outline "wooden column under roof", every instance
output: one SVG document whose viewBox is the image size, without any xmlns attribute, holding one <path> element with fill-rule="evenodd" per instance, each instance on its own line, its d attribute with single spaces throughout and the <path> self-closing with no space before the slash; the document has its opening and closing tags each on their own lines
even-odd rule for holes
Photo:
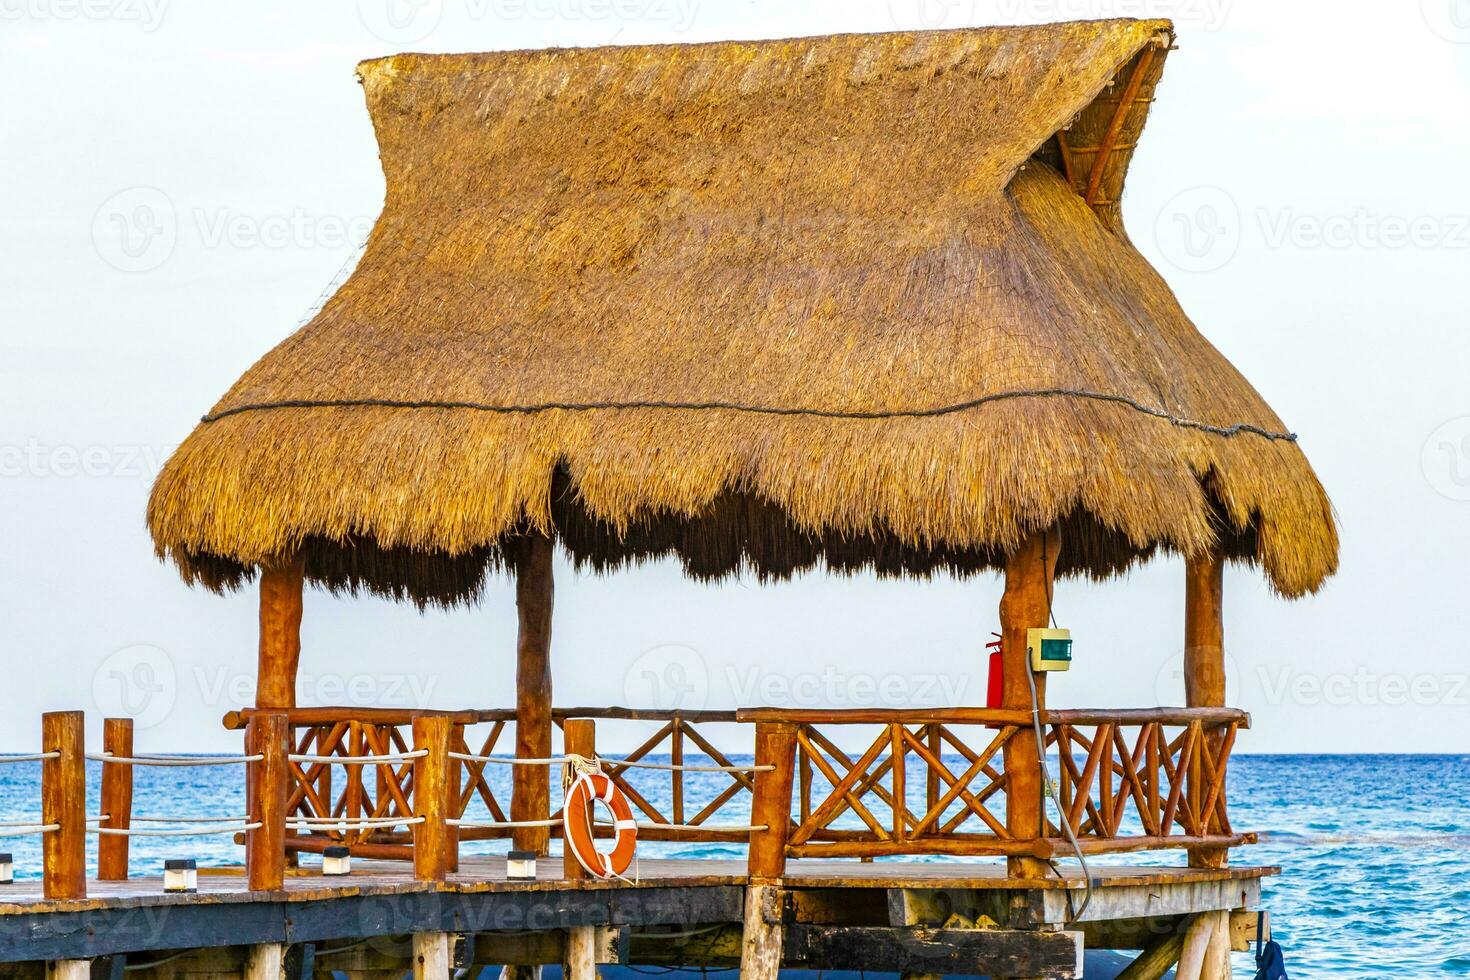
<svg viewBox="0 0 1470 980">
<path fill-rule="evenodd" d="M 552 539 L 536 532 L 525 536 L 513 546 L 518 620 L 516 691 L 516 756 L 521 759 L 548 758 L 551 754 L 552 718 L 552 680 L 550 666 L 551 624 L 554 592 Z M 550 814 L 550 767 L 543 765 L 521 765 L 513 767 L 512 822 L 547 820 Z M 547 853 L 551 830 L 547 827 L 517 827 L 512 830 L 515 849 Z"/>
</svg>

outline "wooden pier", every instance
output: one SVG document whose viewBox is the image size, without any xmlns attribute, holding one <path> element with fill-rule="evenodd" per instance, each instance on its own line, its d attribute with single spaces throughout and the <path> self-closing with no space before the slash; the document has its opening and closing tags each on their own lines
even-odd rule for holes
<svg viewBox="0 0 1470 980">
<path fill-rule="evenodd" d="M 1216 965 L 1194 975 L 1218 978 L 1225 943 L 1242 943 L 1269 869 L 1199 861 L 1202 867 L 1106 866 L 1107 854 L 1177 847 L 1212 855 L 1253 838 L 1230 826 L 1223 783 L 1231 744 L 1248 717 L 1233 709 L 1049 710 L 1038 714 L 1046 755 L 1056 757 L 1056 802 L 1033 838 L 1015 836 L 1006 817 L 1017 804 L 1004 749 L 1035 732 L 1029 712 L 1001 709 L 811 711 L 792 709 L 666 712 L 612 708 L 555 709 L 550 715 L 562 752 L 532 763 L 545 774 L 591 760 L 638 809 L 640 839 L 749 844 L 748 861 L 642 859 L 620 879 L 594 880 L 570 857 L 543 859 L 535 882 L 508 881 L 504 858 L 460 855 L 463 842 L 524 835 L 527 821 L 556 839 L 566 815 L 548 804 L 544 820 L 511 820 L 486 771 L 517 760 L 498 750 L 515 722 L 512 711 L 294 708 L 231 711 L 225 726 L 243 731 L 244 754 L 208 757 L 133 755 L 130 721 L 107 719 L 102 753 L 86 752 L 80 712 L 53 713 L 43 723 L 44 876 L 8 886 L 0 906 L 0 958 L 16 976 L 59 964 L 122 964 L 166 977 L 171 963 L 193 963 L 190 973 L 238 973 L 253 955 L 281 975 L 337 971 L 375 977 L 405 973 L 428 943 L 450 964 L 522 967 L 563 962 L 572 977 L 589 977 L 597 963 L 741 967 L 744 976 L 768 976 L 781 967 L 849 968 L 910 974 L 975 973 L 1004 977 L 1078 977 L 1084 948 L 1140 949 L 1140 963 L 1170 965 L 1194 945 L 1215 950 Z M 134 811 L 132 771 L 146 765 L 237 765 L 244 771 L 249 813 L 175 815 L 182 832 L 233 833 L 246 850 L 243 866 L 201 870 L 197 893 L 167 894 L 160 879 L 128 875 L 129 837 L 163 818 Z M 657 730 L 631 753 L 605 759 L 595 749 L 597 720 L 652 722 Z M 711 726 L 733 726 L 753 739 L 753 764 L 736 764 L 716 746 Z M 349 877 L 329 877 L 298 856 L 346 845 L 356 863 Z M 102 766 L 100 813 L 86 814 L 80 789 L 87 758 Z M 714 773 L 729 785 L 701 803 L 687 798 L 688 772 Z M 82 876 L 88 833 L 98 835 L 99 881 Z M 1079 853 L 1092 859 L 1088 876 L 1054 861 Z M 951 861 L 914 863 L 904 856 L 949 856 Z M 668 794 L 651 792 L 648 780 L 668 780 Z M 855 731 L 866 750 L 843 751 Z M 1042 873 L 1015 873 L 1021 857 Z"/>
<path fill-rule="evenodd" d="M 197 894 L 165 895 L 157 877 L 94 884 L 86 899 L 46 900 L 39 882 L 18 882 L 0 908 L 0 976 L 43 976 L 46 961 L 95 961 L 92 971 L 130 966 L 132 975 L 163 977 L 178 973 L 239 976 L 254 946 L 278 946 L 295 975 L 401 976 L 413 968 L 414 936 L 448 935 L 452 962 L 461 966 L 528 966 L 564 962 L 568 930 L 593 929 L 595 963 L 738 967 L 749 879 L 741 862 L 642 859 L 637 883 L 570 881 L 549 873 L 532 883 L 506 881 L 503 858 L 470 858 L 443 883 L 423 883 L 399 862 L 360 862 L 346 880 L 326 878 L 310 868 L 293 869 L 276 891 L 251 891 L 242 867 L 202 875 Z M 1043 882 L 1017 882 L 996 865 L 797 861 L 762 916 L 785 933 L 780 963 L 785 967 L 1066 977 L 1079 976 L 1083 948 L 1142 949 L 1166 945 L 1203 914 L 1255 908 L 1261 879 L 1276 869 L 1094 868 L 1094 897 L 1079 922 L 1067 919 L 1084 886 L 1075 873 Z M 1231 940 L 1241 949 L 1255 919 L 1238 915 Z"/>
</svg>

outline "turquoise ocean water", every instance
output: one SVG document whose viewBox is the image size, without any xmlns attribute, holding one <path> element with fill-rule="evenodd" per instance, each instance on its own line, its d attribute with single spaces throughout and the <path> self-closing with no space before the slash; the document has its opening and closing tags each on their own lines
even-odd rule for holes
<svg viewBox="0 0 1470 980">
<path fill-rule="evenodd" d="M 1238 830 L 1258 831 L 1262 843 L 1235 851 L 1234 863 L 1281 865 L 1282 875 L 1267 881 L 1264 898 L 1293 978 L 1470 977 L 1470 756 L 1238 756 L 1232 759 L 1228 785 L 1232 821 Z M 238 766 L 211 768 L 150 768 L 137 770 L 134 813 L 229 816 L 244 813 L 242 774 Z M 165 857 L 196 857 L 202 865 L 239 863 L 244 852 L 225 837 L 134 839 L 134 873 L 157 873 Z M 0 821 L 24 820 L 37 815 L 39 766 L 34 763 L 0 764 Z M 743 857 L 739 846 L 645 843 L 639 853 L 650 856 Z M 34 836 L 0 840 L 0 849 L 13 852 L 18 878 L 38 876 L 40 846 Z M 727 782 L 723 775 L 686 773 L 686 800 L 710 800 Z M 634 773 L 633 780 L 656 806 L 668 798 L 668 773 L 647 770 Z M 1181 854 L 1165 852 L 1108 859 L 1133 863 L 1179 863 Z M 499 798 L 508 801 L 508 768 L 490 768 Z M 90 812 L 97 813 L 98 766 L 89 765 Z M 1254 975 L 1248 954 L 1235 954 L 1236 976 Z M 736 823 L 745 817 L 739 808 L 727 808 L 716 820 Z M 466 850 L 502 851 L 505 843 L 466 844 Z M 916 768 L 907 785 L 922 793 L 922 777 Z"/>
</svg>

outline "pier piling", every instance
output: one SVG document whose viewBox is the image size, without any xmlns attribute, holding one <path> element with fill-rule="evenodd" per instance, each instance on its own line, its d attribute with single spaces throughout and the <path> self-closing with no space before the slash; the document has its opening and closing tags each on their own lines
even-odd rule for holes
<svg viewBox="0 0 1470 980">
<path fill-rule="evenodd" d="M 451 973 L 451 937 L 447 932 L 422 932 L 413 934 L 413 980 L 449 980 Z"/>
<path fill-rule="evenodd" d="M 573 924 L 567 930 L 563 959 L 563 975 L 566 980 L 596 980 L 595 958 L 596 926 Z M 563 734 L 564 753 L 590 759 L 595 757 L 595 722 L 590 719 L 569 719 L 564 723 Z M 580 880 L 589 877 L 564 840 L 563 853 L 563 874 L 569 880 Z"/>
<path fill-rule="evenodd" d="M 73 899 L 86 897 L 85 860 L 86 826 L 85 799 L 84 714 L 79 711 L 46 712 L 42 717 L 42 750 L 46 757 L 42 761 L 42 823 L 45 828 L 42 835 L 44 894 L 47 899 Z"/>
<path fill-rule="evenodd" d="M 100 803 L 101 827 L 117 830 L 130 829 L 133 789 L 133 765 L 125 763 L 104 762 L 102 766 Z M 129 873 L 130 837 L 124 834 L 101 834 L 98 840 L 98 866 L 97 876 L 100 881 L 126 881 Z M 116 758 L 131 758 L 133 754 L 133 722 L 131 718 L 108 718 L 104 720 L 103 739 L 104 754 Z"/>
<path fill-rule="evenodd" d="M 791 798 L 797 737 L 795 725 L 776 723 L 757 723 L 755 741 L 755 780 L 750 821 L 757 828 L 751 832 L 748 861 L 749 882 L 747 887 L 743 917 L 744 923 L 740 971 L 741 980 L 775 980 L 780 969 L 784 936 L 781 912 L 781 880 L 785 873 L 787 844 L 790 831 Z"/>
<path fill-rule="evenodd" d="M 413 719 L 412 727 L 414 751 L 427 753 L 413 760 L 415 817 L 420 821 L 413 827 L 413 860 L 415 877 L 421 881 L 443 882 L 446 878 L 450 864 L 449 847 L 450 841 L 447 822 L 451 789 L 449 781 L 449 757 L 452 729 L 451 719 L 443 715 L 429 715 Z"/>
<path fill-rule="evenodd" d="M 247 950 L 244 973 L 244 980 L 285 980 L 286 945 L 276 943 L 265 943 L 252 946 Z"/>
<path fill-rule="evenodd" d="M 259 826 L 246 831 L 246 859 L 248 883 L 251 891 L 273 891 L 283 888 L 285 865 L 285 830 L 289 780 L 289 725 L 285 712 L 266 712 L 252 716 L 248 724 L 246 738 L 248 754 L 261 757 L 248 765 L 247 802 L 251 823 Z"/>
<path fill-rule="evenodd" d="M 91 974 L 92 961 L 87 959 L 71 959 L 48 962 L 46 966 L 46 980 L 90 980 Z"/>
</svg>

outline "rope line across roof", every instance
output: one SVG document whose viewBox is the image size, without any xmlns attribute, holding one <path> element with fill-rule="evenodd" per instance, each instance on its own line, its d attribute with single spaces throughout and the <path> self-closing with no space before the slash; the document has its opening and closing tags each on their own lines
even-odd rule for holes
<svg viewBox="0 0 1470 980">
<path fill-rule="evenodd" d="M 1014 390 L 994 393 L 954 404 L 926 408 L 872 411 L 749 405 L 724 401 L 684 402 L 649 400 L 585 402 L 550 402 L 502 405 L 464 401 L 434 400 L 402 400 L 371 398 L 349 399 L 290 399 L 240 405 L 203 416 L 201 423 L 212 423 L 240 413 L 294 408 L 377 407 L 412 409 L 464 409 L 503 414 L 533 414 L 549 411 L 584 411 L 630 409 L 721 410 L 770 415 L 862 420 L 935 417 L 961 412 L 994 402 L 1029 397 L 1071 397 L 1121 404 L 1148 415 L 1169 421 L 1173 425 L 1228 437 L 1243 433 L 1251 433 L 1272 440 L 1297 441 L 1297 433 L 1276 432 L 1248 423 L 1220 426 L 1178 416 L 1121 394 L 1064 388 Z"/>
</svg>

